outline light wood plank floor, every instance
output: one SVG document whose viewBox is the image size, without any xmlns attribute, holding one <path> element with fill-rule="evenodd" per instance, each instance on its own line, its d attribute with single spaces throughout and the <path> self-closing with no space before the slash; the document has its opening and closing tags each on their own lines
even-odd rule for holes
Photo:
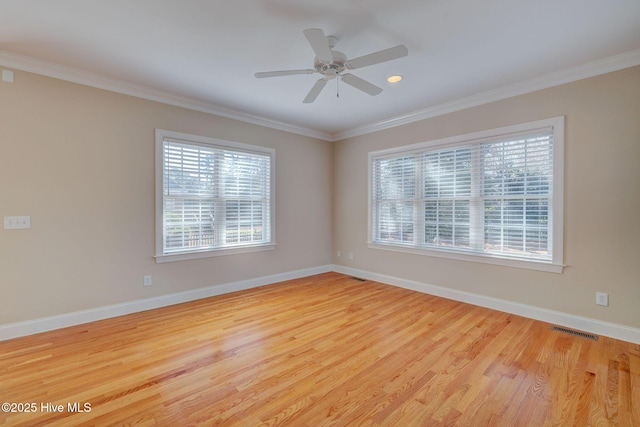
<svg viewBox="0 0 640 427">
<path fill-rule="evenodd" d="M 369 281 L 363 282 L 335 273 L 329 273 L 32 336 L 0 342 L 0 401 L 36 405 L 34 413 L 0 412 L 0 425 L 130 425 L 319 426 L 334 425 L 435 426 L 444 425 L 475 426 L 609 425 L 640 426 L 640 346 L 603 337 L 596 341 L 551 330 L 549 324 Z M 69 404 L 91 412 L 72 412 Z"/>
</svg>

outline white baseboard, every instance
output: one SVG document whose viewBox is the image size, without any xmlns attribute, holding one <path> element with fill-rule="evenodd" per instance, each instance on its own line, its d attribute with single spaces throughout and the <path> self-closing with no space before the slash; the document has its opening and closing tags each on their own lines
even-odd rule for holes
<svg viewBox="0 0 640 427">
<path fill-rule="evenodd" d="M 332 271 L 332 265 L 327 265 L 266 276 L 177 293 L 85 310 L 5 325 L 0 325 L 0 341 L 81 324 L 171 305 L 262 286 L 274 283 Z"/>
<path fill-rule="evenodd" d="M 379 282 L 445 298 L 488 308 L 567 327 L 591 333 L 605 336 L 633 343 L 640 344 L 640 329 L 556 311 L 509 301 L 423 283 L 366 271 L 334 264 L 331 269 L 336 272 Z"/>
<path fill-rule="evenodd" d="M 630 342 L 640 344 L 640 329 L 518 303 L 395 277 L 337 265 L 327 265 L 288 272 L 177 293 L 147 299 L 112 305 L 27 321 L 4 325 L 0 325 L 0 341 L 114 317 L 214 296 L 262 286 L 282 281 L 333 271 L 408 289 L 517 315 Z"/>
</svg>

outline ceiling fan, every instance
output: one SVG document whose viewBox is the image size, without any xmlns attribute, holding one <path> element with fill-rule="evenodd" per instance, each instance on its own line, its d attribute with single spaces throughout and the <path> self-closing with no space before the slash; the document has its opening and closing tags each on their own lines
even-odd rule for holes
<svg viewBox="0 0 640 427">
<path fill-rule="evenodd" d="M 326 36 L 322 30 L 313 28 L 304 30 L 304 34 L 316 55 L 313 69 L 286 70 L 254 73 L 256 78 L 262 78 L 315 73 L 323 75 L 314 85 L 303 101 L 303 103 L 313 103 L 329 80 L 338 78 L 345 83 L 370 95 L 375 96 L 382 92 L 382 88 L 352 74 L 344 72 L 347 70 L 352 70 L 397 59 L 408 55 L 408 50 L 404 45 L 400 45 L 349 60 L 344 53 L 333 50 L 337 42 L 337 38 L 332 36 Z"/>
</svg>

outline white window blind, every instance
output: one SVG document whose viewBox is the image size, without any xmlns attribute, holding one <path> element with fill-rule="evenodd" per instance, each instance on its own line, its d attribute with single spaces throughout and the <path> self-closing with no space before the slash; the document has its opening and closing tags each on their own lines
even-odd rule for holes
<svg viewBox="0 0 640 427">
<path fill-rule="evenodd" d="M 221 145 L 222 141 L 210 141 L 216 144 L 201 142 L 202 137 L 193 137 L 194 141 L 161 135 L 158 141 L 161 171 L 161 214 L 158 219 L 161 223 L 157 256 L 194 253 L 236 248 L 244 248 L 272 244 L 272 161 L 273 153 L 268 150 L 241 144 Z"/>
<path fill-rule="evenodd" d="M 561 265 L 561 207 L 562 203 L 556 180 L 561 171 L 562 151 L 559 160 L 555 158 L 563 128 L 560 120 L 556 119 L 541 128 L 541 122 L 516 126 L 512 129 L 500 129 L 479 134 L 447 139 L 441 143 L 428 143 L 371 154 L 370 230 L 372 244 L 421 249 L 491 258 L 520 260 Z"/>
</svg>

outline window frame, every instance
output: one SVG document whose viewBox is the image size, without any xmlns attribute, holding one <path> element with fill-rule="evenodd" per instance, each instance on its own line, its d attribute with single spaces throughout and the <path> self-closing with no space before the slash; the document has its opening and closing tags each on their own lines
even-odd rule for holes
<svg viewBox="0 0 640 427">
<path fill-rule="evenodd" d="M 273 250 L 276 246 L 275 233 L 275 149 L 271 148 L 224 140 L 208 137 L 161 129 L 155 129 L 155 230 L 156 234 L 155 261 L 160 263 L 196 259 L 269 250 Z M 270 161 L 269 192 L 269 217 L 270 241 L 253 244 L 232 245 L 223 247 L 217 247 L 170 253 L 164 253 L 164 140 L 171 140 L 195 146 L 201 146 L 233 151 L 241 153 L 256 154 L 269 157 Z"/>
<path fill-rule="evenodd" d="M 409 145 L 368 152 L 368 227 L 367 246 L 372 249 L 383 250 L 497 265 L 559 273 L 563 271 L 563 244 L 564 228 L 563 224 L 564 210 L 564 115 L 551 118 L 443 138 Z M 379 158 L 406 155 L 420 151 L 434 151 L 478 144 L 519 134 L 534 132 L 545 128 L 551 128 L 553 136 L 553 188 L 551 198 L 552 229 L 550 235 L 552 242 L 552 260 L 545 260 L 504 257 L 497 254 L 455 251 L 440 248 L 408 245 L 374 241 L 374 217 L 375 213 L 373 192 L 374 188 L 374 161 Z"/>
</svg>

